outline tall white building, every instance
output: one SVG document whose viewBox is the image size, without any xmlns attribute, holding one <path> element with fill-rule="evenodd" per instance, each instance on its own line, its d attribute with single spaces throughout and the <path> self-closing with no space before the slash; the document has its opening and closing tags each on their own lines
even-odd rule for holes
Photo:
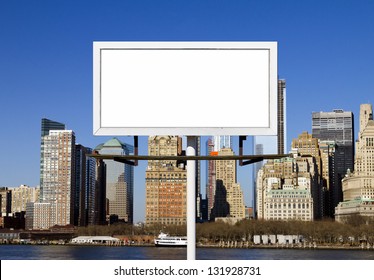
<svg viewBox="0 0 374 280">
<path fill-rule="evenodd" d="M 362 104 L 360 107 L 360 129 L 357 141 L 356 142 L 356 153 L 354 165 L 354 172 L 348 171 L 346 177 L 342 180 L 343 192 L 343 201 L 335 209 L 335 219 L 342 222 L 346 221 L 346 219 L 355 215 L 360 215 L 374 218 L 374 126 L 373 113 L 371 104 Z"/>
<path fill-rule="evenodd" d="M 313 186 L 312 174 L 314 170 L 310 168 L 309 161 L 304 158 L 286 158 L 270 160 L 259 170 L 257 178 L 257 214 L 259 219 L 272 220 L 290 220 L 294 219 L 310 221 L 314 218 L 312 190 Z"/>
<path fill-rule="evenodd" d="M 51 130 L 48 135 L 44 136 L 44 162 L 43 185 L 40 195 L 40 202 L 45 203 L 50 203 L 55 211 L 51 211 L 52 215 L 51 221 L 52 225 L 65 225 L 72 224 L 72 202 L 73 204 L 72 197 L 73 193 L 72 190 L 75 186 L 75 136 L 73 130 Z"/>
<path fill-rule="evenodd" d="M 41 146 L 40 152 L 41 150 L 40 157 L 40 187 L 42 191 L 43 189 L 43 179 L 45 170 L 44 165 L 44 144 L 45 136 L 48 136 L 50 131 L 53 130 L 65 130 L 65 124 L 51 120 L 44 118 L 41 121 Z"/>
<path fill-rule="evenodd" d="M 60 129 L 56 130 L 48 129 L 43 130 L 43 120 L 42 123 L 42 130 L 41 177 L 41 185 L 39 199 L 39 203 L 35 203 L 26 208 L 26 219 L 33 219 L 32 223 L 26 220 L 27 225 L 32 225 L 34 229 L 38 229 L 40 225 L 44 228 L 56 225 L 63 225 L 73 224 L 73 214 L 75 179 L 75 133 L 71 130 L 64 130 Z"/>
</svg>

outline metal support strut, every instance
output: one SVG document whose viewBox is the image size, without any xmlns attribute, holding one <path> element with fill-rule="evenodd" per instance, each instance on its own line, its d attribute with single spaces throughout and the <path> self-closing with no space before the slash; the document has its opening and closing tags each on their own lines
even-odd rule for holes
<svg viewBox="0 0 374 280">
<path fill-rule="evenodd" d="M 244 159 L 239 159 L 239 166 L 244 166 L 246 165 L 255 163 L 263 160 L 264 158 L 259 157 L 257 158 L 250 159 L 246 161 L 242 160 Z M 239 157 L 242 157 L 243 155 L 243 143 L 246 139 L 246 136 L 239 136 Z"/>
<path fill-rule="evenodd" d="M 126 158 L 120 157 L 122 158 L 113 157 L 113 160 L 116 161 L 120 162 L 133 166 L 138 166 L 138 159 L 136 158 L 138 155 L 138 136 L 133 136 L 134 138 L 134 154 L 135 158 L 132 160 L 130 160 Z"/>
</svg>

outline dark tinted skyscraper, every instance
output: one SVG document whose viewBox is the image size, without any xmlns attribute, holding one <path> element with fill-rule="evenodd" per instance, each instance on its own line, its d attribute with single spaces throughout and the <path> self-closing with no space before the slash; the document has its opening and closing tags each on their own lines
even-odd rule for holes
<svg viewBox="0 0 374 280">
<path fill-rule="evenodd" d="M 87 226 L 88 222 L 88 213 L 94 203 L 95 181 L 95 167 L 96 161 L 94 158 L 87 156 L 87 155 L 92 153 L 92 149 L 82 146 L 84 145 L 76 144 L 75 147 L 75 166 L 76 164 L 75 181 L 74 202 L 74 225 L 83 226 Z"/>
<path fill-rule="evenodd" d="M 88 212 L 87 215 L 88 221 L 88 225 L 103 225 L 107 224 L 106 219 L 106 165 L 103 160 L 95 160 L 95 170 L 93 171 L 95 174 L 95 184 L 94 189 L 89 190 L 88 197 L 89 204 L 87 208 Z"/>
<path fill-rule="evenodd" d="M 65 124 L 54 121 L 44 118 L 43 117 L 41 124 L 41 137 L 48 135 L 50 130 L 65 130 Z"/>
<path fill-rule="evenodd" d="M 278 108 L 278 120 L 277 129 L 278 133 L 277 136 L 277 140 L 278 154 L 284 154 L 285 152 L 285 145 L 286 139 L 285 135 L 286 123 L 285 111 L 286 91 L 286 81 L 282 79 L 281 79 L 279 80 L 278 81 L 278 94 L 277 98 Z"/>
<path fill-rule="evenodd" d="M 354 166 L 354 120 L 352 112 L 346 112 L 339 109 L 332 112 L 312 112 L 312 134 L 314 138 L 318 138 L 322 141 L 335 141 L 334 165 L 330 173 L 331 178 L 330 181 L 330 186 L 328 186 L 328 193 L 330 201 L 330 215 L 334 214 L 334 210 L 338 203 L 343 200 L 342 189 L 342 185 L 341 181 L 344 177 L 348 169 L 353 170 Z"/>
</svg>

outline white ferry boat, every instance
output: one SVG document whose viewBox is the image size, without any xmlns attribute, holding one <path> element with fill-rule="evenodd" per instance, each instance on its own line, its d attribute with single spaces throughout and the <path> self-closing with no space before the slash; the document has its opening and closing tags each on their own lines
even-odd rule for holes
<svg viewBox="0 0 374 280">
<path fill-rule="evenodd" d="M 154 239 L 155 245 L 156 246 L 161 246 L 178 247 L 182 247 L 187 246 L 187 237 L 185 236 L 171 236 L 167 234 L 163 233 L 160 233 L 158 237 Z"/>
</svg>

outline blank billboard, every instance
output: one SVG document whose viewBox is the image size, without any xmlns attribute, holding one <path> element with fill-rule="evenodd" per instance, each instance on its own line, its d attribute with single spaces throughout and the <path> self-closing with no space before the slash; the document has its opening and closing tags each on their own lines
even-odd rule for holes
<svg viewBox="0 0 374 280">
<path fill-rule="evenodd" d="M 94 135 L 248 135 L 275 135 L 277 124 L 277 42 L 94 42 L 93 49 Z"/>
</svg>

